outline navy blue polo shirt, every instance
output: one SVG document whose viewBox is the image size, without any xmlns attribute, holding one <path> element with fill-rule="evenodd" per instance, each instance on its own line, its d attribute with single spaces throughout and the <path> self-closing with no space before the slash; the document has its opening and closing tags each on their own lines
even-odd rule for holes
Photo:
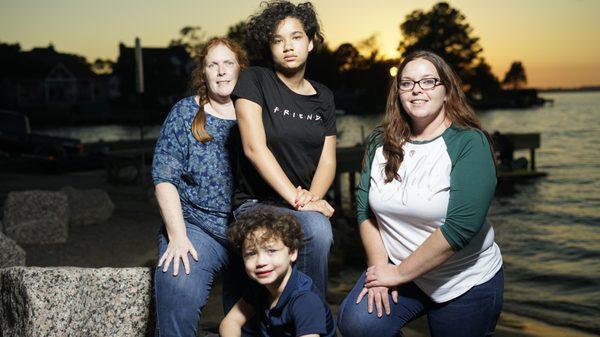
<svg viewBox="0 0 600 337">
<path fill-rule="evenodd" d="M 260 335 L 265 337 L 284 336 L 294 337 L 310 334 L 318 334 L 325 337 L 335 337 L 335 322 L 328 306 L 309 277 L 294 267 L 291 275 L 278 302 L 274 308 L 269 309 L 267 288 L 255 283 L 244 296 L 244 300 L 254 307 L 260 326 Z"/>
</svg>

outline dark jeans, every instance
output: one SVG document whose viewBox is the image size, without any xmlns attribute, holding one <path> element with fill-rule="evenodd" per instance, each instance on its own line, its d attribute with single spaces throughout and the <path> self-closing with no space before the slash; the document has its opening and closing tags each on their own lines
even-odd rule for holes
<svg viewBox="0 0 600 337">
<path fill-rule="evenodd" d="M 338 320 L 338 326 L 343 337 L 376 336 L 380 337 L 401 335 L 400 329 L 409 322 L 427 313 L 430 332 L 432 337 L 481 337 L 493 335 L 502 307 L 504 282 L 503 271 L 501 268 L 494 277 L 488 281 L 472 288 L 464 294 L 452 300 L 442 303 L 435 303 L 412 282 L 398 287 L 398 303 L 394 304 L 390 295 L 391 313 L 378 318 L 375 308 L 370 315 L 367 310 L 367 295 L 359 304 L 355 303 L 358 296 L 364 285 L 365 272 L 359 279 L 350 293 L 341 304 Z"/>
<path fill-rule="evenodd" d="M 189 239 L 198 253 L 199 261 L 195 261 L 188 253 L 190 265 L 190 274 L 186 275 L 182 262 L 180 263 L 178 276 L 173 276 L 173 262 L 167 272 L 163 272 L 162 267 L 155 269 L 155 292 L 157 315 L 157 327 L 156 336 L 196 336 L 197 329 L 202 308 L 206 305 L 215 275 L 223 267 L 227 265 L 230 257 L 227 245 L 224 241 L 216 239 L 201 228 L 186 221 L 186 231 Z M 163 230 L 158 236 L 158 254 L 159 260 L 167 248 L 169 239 Z M 228 285 L 236 282 L 228 280 Z"/>
</svg>

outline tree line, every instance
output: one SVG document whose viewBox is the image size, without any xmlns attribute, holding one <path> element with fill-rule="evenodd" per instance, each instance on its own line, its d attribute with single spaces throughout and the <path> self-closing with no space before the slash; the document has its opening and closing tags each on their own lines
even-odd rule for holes
<svg viewBox="0 0 600 337">
<path fill-rule="evenodd" d="M 503 88 L 520 89 L 528 82 L 522 62 L 514 61 L 502 82 L 492 73 L 491 68 L 483 56 L 483 50 L 479 38 L 473 35 L 473 29 L 467 21 L 465 15 L 445 2 L 440 2 L 428 10 L 415 10 L 407 15 L 399 27 L 402 37 L 398 47 L 402 58 L 416 50 L 429 50 L 441 56 L 449 63 L 462 79 L 464 88 L 472 100 L 484 100 L 494 98 Z M 344 43 L 334 50 L 326 43 L 310 55 L 307 77 L 323 83 L 332 89 L 336 96 L 336 104 L 339 108 L 351 113 L 381 113 L 385 105 L 386 96 L 391 78 L 390 68 L 399 63 L 399 59 L 385 59 L 379 52 L 377 45 L 377 37 L 374 35 L 356 44 Z M 185 45 L 192 55 L 203 45 L 205 35 L 200 26 L 189 26 L 181 29 L 179 38 L 170 42 L 175 45 Z M 227 36 L 250 50 L 245 31 L 245 22 L 242 21 L 228 28 Z M 250 53 L 250 60 L 253 65 L 261 64 L 261 60 Z"/>
<path fill-rule="evenodd" d="M 461 77 L 465 91 L 471 99 L 484 101 L 496 97 L 503 87 L 513 89 L 521 88 L 528 82 L 522 62 L 514 62 L 501 82 L 493 73 L 489 65 L 483 56 L 483 50 L 478 37 L 474 36 L 473 29 L 467 21 L 465 15 L 445 2 L 439 2 L 428 10 L 415 10 L 407 15 L 399 27 L 402 36 L 398 46 L 401 57 L 419 49 L 432 51 L 444 58 Z M 323 83 L 333 90 L 335 94 L 337 107 L 349 113 L 365 114 L 370 113 L 381 113 L 384 109 L 387 93 L 392 76 L 389 69 L 399 63 L 399 59 L 386 59 L 379 52 L 376 34 L 355 44 L 344 43 L 334 49 L 325 42 L 320 48 L 312 52 L 309 58 L 307 77 Z M 170 41 L 169 46 L 183 46 L 192 58 L 207 40 L 207 35 L 200 26 L 186 26 L 181 29 L 178 37 Z M 250 50 L 245 31 L 246 23 L 242 21 L 229 27 L 226 35 Z M 110 74 L 115 67 L 115 62 L 105 59 L 96 59 L 89 67 L 98 74 Z M 19 46 L 0 44 L 0 54 L 13 52 Z M 261 60 L 249 53 L 251 65 L 261 64 Z"/>
</svg>

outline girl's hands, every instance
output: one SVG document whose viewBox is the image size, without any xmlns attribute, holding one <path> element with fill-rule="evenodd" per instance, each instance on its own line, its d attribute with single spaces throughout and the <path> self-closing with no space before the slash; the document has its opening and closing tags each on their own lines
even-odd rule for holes
<svg viewBox="0 0 600 337">
<path fill-rule="evenodd" d="M 294 208 L 298 209 L 305 206 L 309 203 L 313 201 L 316 201 L 320 199 L 319 197 L 310 191 L 302 188 L 303 187 L 299 186 L 296 189 L 296 196 L 294 202 Z"/>
<path fill-rule="evenodd" d="M 326 201 L 321 199 L 321 200 L 312 201 L 302 207 L 298 207 L 298 211 L 315 211 L 320 213 L 329 218 L 333 215 L 334 211 L 333 207 L 327 202 Z"/>
</svg>

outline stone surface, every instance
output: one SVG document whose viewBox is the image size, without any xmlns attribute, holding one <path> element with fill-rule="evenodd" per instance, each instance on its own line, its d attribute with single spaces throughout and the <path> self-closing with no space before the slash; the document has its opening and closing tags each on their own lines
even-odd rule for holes
<svg viewBox="0 0 600 337">
<path fill-rule="evenodd" d="M 107 193 L 101 189 L 94 189 L 78 190 L 72 187 L 66 187 L 61 190 L 67 195 L 69 207 L 69 226 L 85 226 L 104 222 L 110 218 L 113 213 L 115 207 L 114 204 Z"/>
<path fill-rule="evenodd" d="M 67 195 L 63 192 L 31 190 L 29 191 L 13 191 L 8 194 L 4 207 L 4 216 L 3 218 L 5 234 L 19 243 L 62 243 L 66 242 L 68 235 L 68 222 L 69 216 Z"/>
<path fill-rule="evenodd" d="M 97 269 L 87 268 L 63 267 L 44 268 L 36 267 L 13 267 L 0 270 L 0 336 L 83 336 L 87 337 L 100 336 L 152 336 L 155 322 L 152 304 L 151 270 L 147 268 L 101 268 Z"/>
<path fill-rule="evenodd" d="M 13 240 L 6 236 L 0 232 L 0 268 L 15 266 L 24 266 L 26 261 L 26 254 L 24 250 Z"/>
</svg>

